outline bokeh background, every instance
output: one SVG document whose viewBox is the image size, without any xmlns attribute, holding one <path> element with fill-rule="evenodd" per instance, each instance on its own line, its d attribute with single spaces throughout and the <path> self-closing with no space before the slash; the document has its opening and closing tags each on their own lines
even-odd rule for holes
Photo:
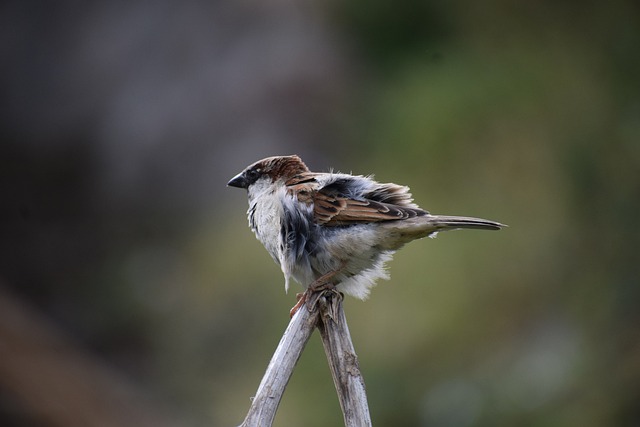
<svg viewBox="0 0 640 427">
<path fill-rule="evenodd" d="M 299 153 L 312 169 L 376 174 L 376 179 L 411 185 L 416 202 L 434 213 L 472 215 L 502 221 L 511 227 L 501 232 L 453 232 L 407 245 L 390 265 L 391 281 L 380 283 L 366 303 L 347 298 L 345 308 L 366 384 L 375 426 L 640 426 L 640 51 L 640 9 L 634 1 L 585 2 L 357 1 L 337 2 L 160 0 L 57 2 L 7 0 L 0 7 L 0 423 L 4 426 L 226 426 L 240 424 L 288 319 L 295 292 L 285 295 L 281 272 L 247 228 L 245 193 L 224 187 L 228 179 L 251 162 L 269 155 Z M 343 420 L 318 335 L 314 336 L 303 354 L 279 409 L 275 425 L 340 426 Z"/>
</svg>

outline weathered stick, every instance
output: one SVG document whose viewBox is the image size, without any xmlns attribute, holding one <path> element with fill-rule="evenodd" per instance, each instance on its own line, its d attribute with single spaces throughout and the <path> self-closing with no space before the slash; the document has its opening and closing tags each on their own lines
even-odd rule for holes
<svg viewBox="0 0 640 427">
<path fill-rule="evenodd" d="M 268 427 L 272 425 L 278 407 L 285 389 L 302 352 L 318 323 L 319 317 L 319 311 L 309 312 L 306 306 L 302 306 L 292 318 L 270 362 L 263 378 L 259 386 L 248 413 L 241 427 Z"/>
<path fill-rule="evenodd" d="M 284 391 L 303 350 L 314 329 L 318 327 L 340 402 L 346 427 L 370 427 L 371 423 L 364 383 L 347 324 L 342 304 L 342 296 L 333 290 L 312 294 L 307 303 L 317 308 L 310 312 L 306 304 L 299 309 L 290 322 L 271 360 L 245 419 L 240 427 L 271 427 Z"/>
<path fill-rule="evenodd" d="M 371 426 L 371 422 L 363 378 L 360 371 L 357 356 L 354 349 L 343 308 L 341 296 L 334 292 L 325 292 L 318 301 L 321 315 L 318 325 L 321 337 L 341 406 L 346 427 L 352 427 Z"/>
</svg>

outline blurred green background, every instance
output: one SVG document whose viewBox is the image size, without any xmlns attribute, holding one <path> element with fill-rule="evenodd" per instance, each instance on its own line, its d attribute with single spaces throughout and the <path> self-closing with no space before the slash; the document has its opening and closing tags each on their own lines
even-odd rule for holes
<svg viewBox="0 0 640 427">
<path fill-rule="evenodd" d="M 367 389 L 374 426 L 636 426 L 640 424 L 640 226 L 640 9 L 636 2 L 446 2 L 440 1 L 228 2 L 135 0 L 127 3 L 9 1 L 0 6 L 0 109 L 0 196 L 0 422 L 3 426 L 140 425 L 224 426 L 240 424 L 285 326 L 295 293 L 285 294 L 281 272 L 247 227 L 245 193 L 224 187 L 228 179 L 248 164 L 268 155 L 298 153 L 312 169 L 374 174 L 379 181 L 410 185 L 417 204 L 435 213 L 486 217 L 511 226 L 497 233 L 464 230 L 409 244 L 390 263 L 391 281 L 380 283 L 366 303 L 347 298 L 345 308 Z M 341 426 L 342 415 L 317 333 L 306 348 L 282 401 L 275 425 Z"/>
</svg>

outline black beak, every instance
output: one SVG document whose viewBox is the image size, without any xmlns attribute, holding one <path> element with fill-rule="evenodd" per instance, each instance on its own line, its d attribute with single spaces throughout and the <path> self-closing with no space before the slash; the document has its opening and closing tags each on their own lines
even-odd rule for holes
<svg viewBox="0 0 640 427">
<path fill-rule="evenodd" d="M 244 173 L 240 173 L 233 178 L 227 183 L 227 187 L 228 186 L 247 189 L 248 185 L 249 185 L 248 181 L 245 176 Z"/>
</svg>

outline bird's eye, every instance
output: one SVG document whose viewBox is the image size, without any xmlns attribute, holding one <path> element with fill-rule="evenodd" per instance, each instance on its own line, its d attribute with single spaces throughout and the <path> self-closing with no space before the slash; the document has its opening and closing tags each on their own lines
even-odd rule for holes
<svg viewBox="0 0 640 427">
<path fill-rule="evenodd" d="M 246 173 L 247 180 L 251 183 L 253 183 L 258 180 L 259 176 L 260 178 L 261 173 L 260 169 L 249 169 Z"/>
</svg>

